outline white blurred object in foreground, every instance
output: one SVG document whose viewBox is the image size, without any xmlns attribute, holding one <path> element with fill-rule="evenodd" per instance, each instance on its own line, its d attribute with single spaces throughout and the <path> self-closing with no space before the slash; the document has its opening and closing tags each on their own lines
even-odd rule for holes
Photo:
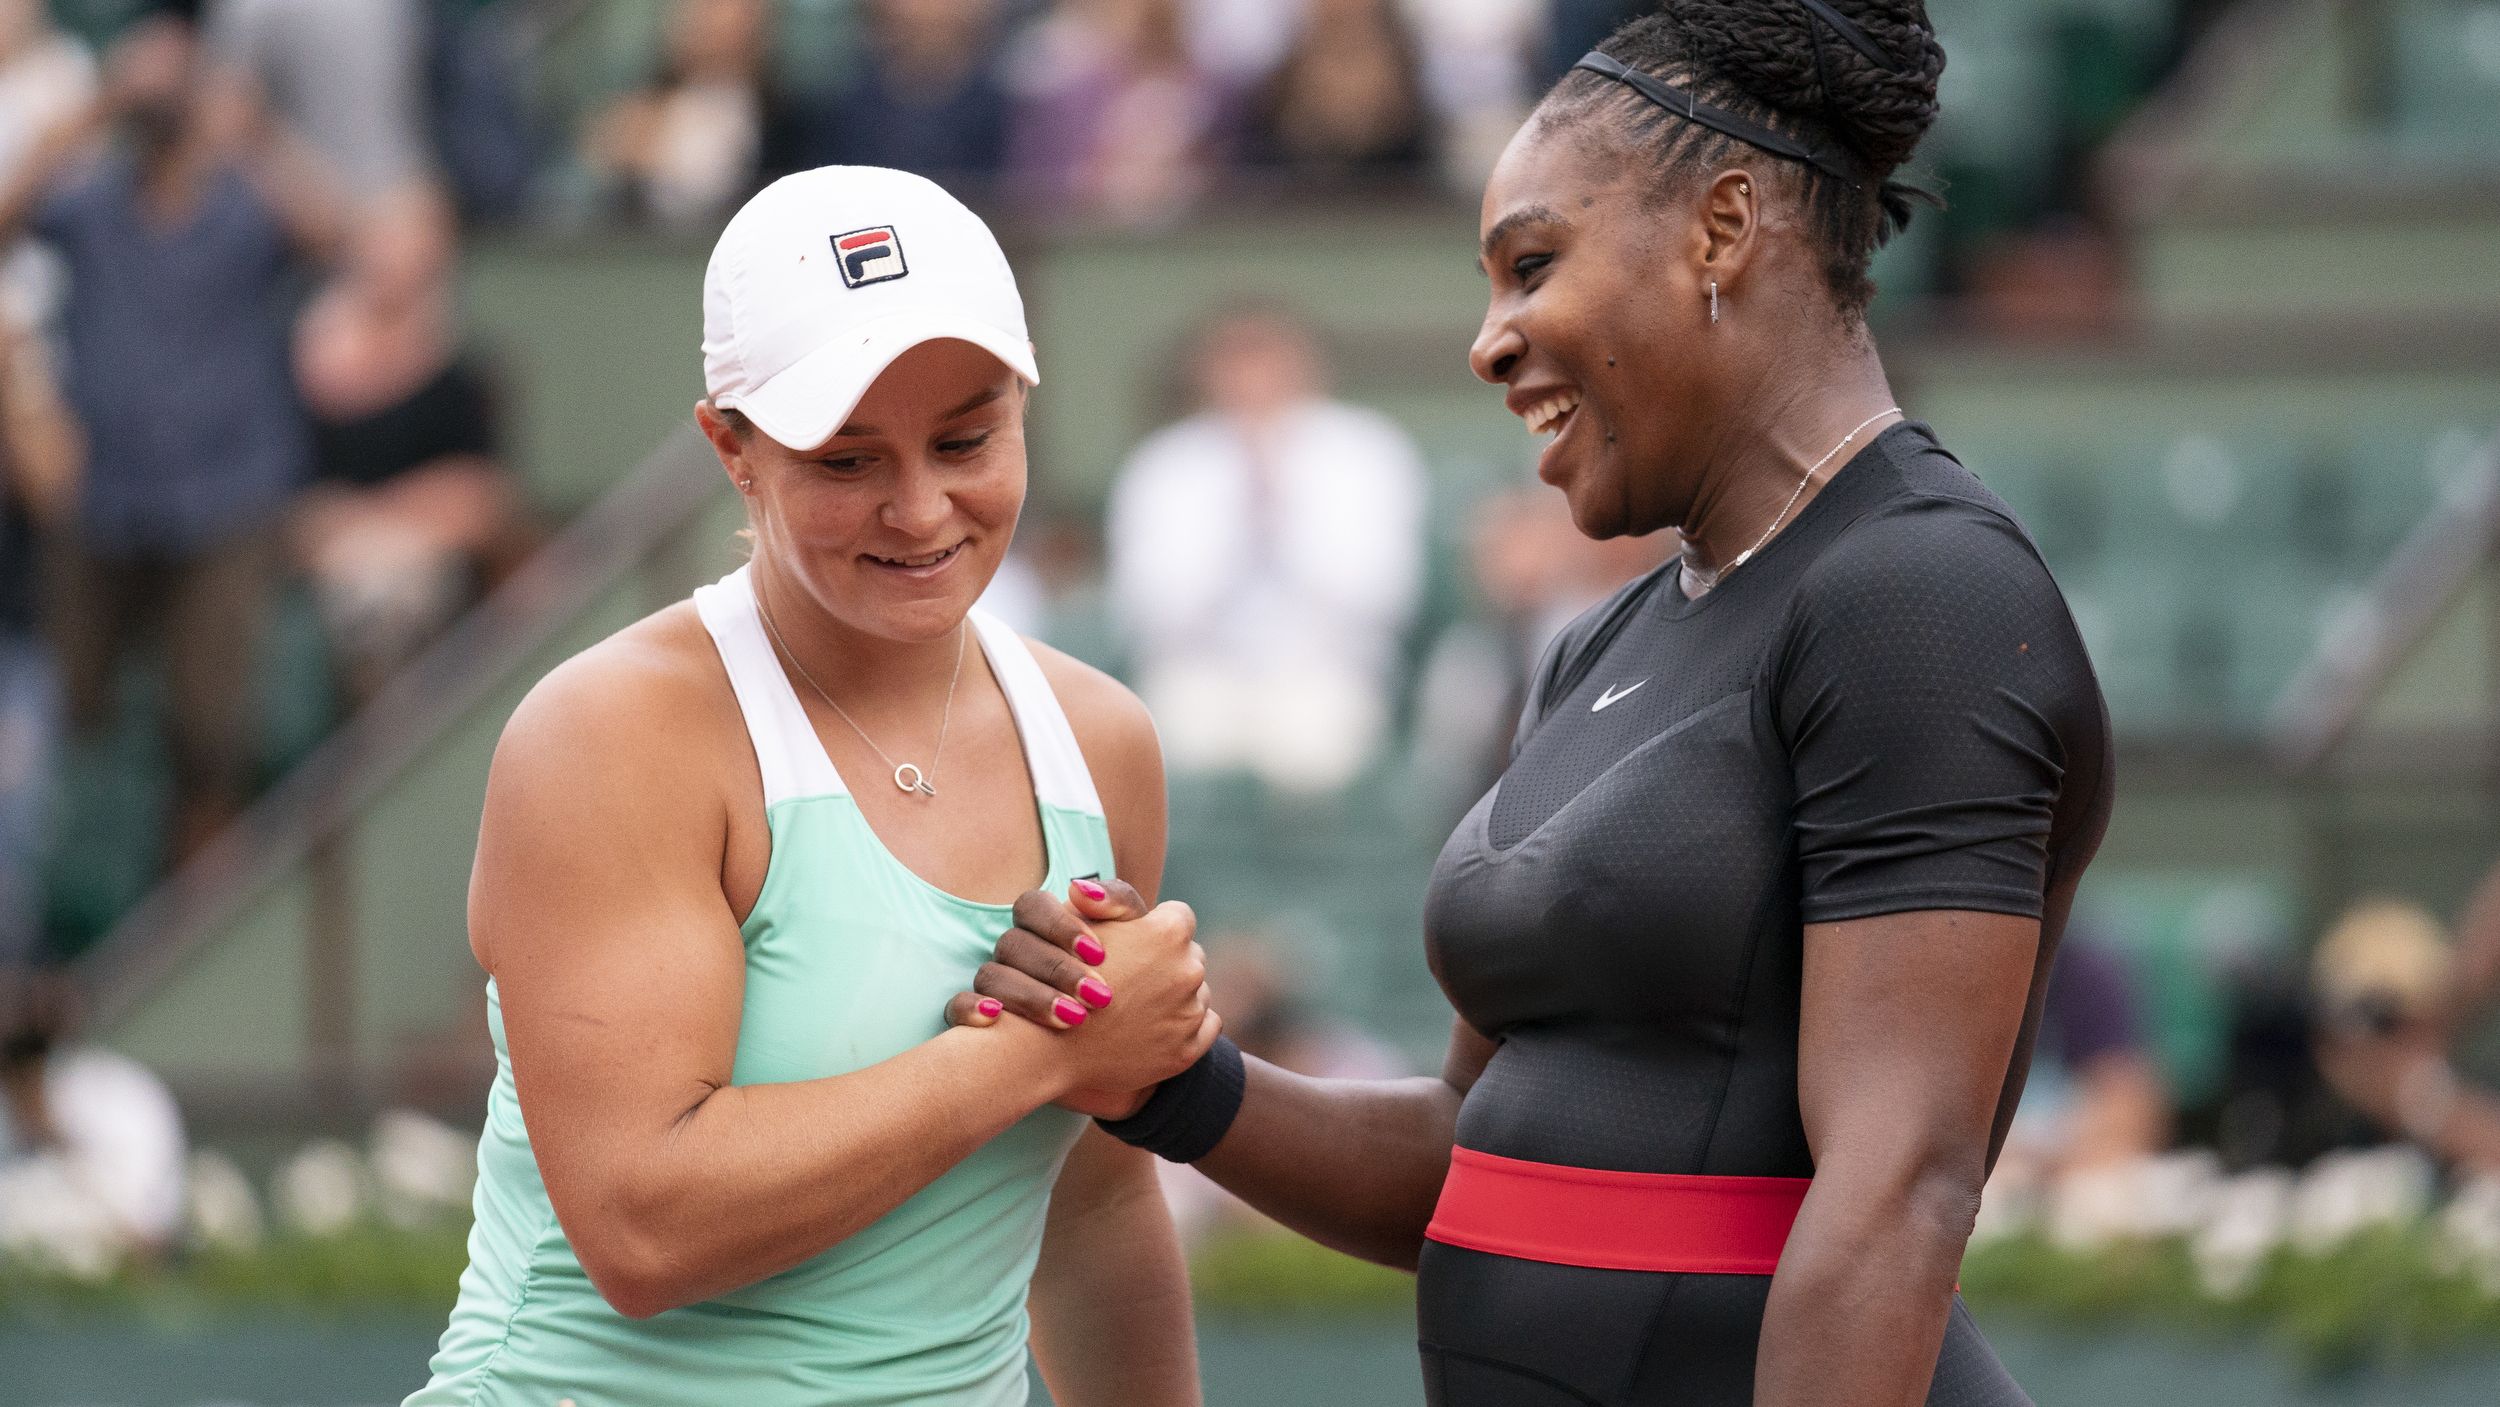
<svg viewBox="0 0 2500 1407">
<path fill-rule="evenodd" d="M 131 1254 L 151 1253 L 170 1244 L 183 1225 L 186 1140 L 178 1109 L 162 1082 L 133 1060 L 100 1048 L 75 1047 L 48 1055 L 40 1066 L 40 1117 L 49 1129 L 30 1129 L 21 1091 L 0 1108 L 0 1250 L 49 1258 L 73 1274 L 105 1274 Z"/>
</svg>

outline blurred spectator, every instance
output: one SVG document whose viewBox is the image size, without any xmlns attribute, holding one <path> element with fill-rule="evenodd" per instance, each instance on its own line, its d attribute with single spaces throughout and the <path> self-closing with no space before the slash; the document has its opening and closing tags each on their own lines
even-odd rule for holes
<svg viewBox="0 0 2500 1407">
<path fill-rule="evenodd" d="M 653 82 L 616 100 L 590 124 L 584 156 L 592 171 L 611 183 L 630 214 L 671 226 L 694 226 L 722 213 L 764 180 L 793 168 L 801 132 L 797 112 L 773 82 L 768 65 L 772 16 L 769 0 L 677 0 L 669 15 L 662 68 Z"/>
<path fill-rule="evenodd" d="M 77 510 L 63 535 L 51 612 L 73 725 L 99 727 L 110 713 L 118 664 L 128 647 L 152 639 L 170 683 L 176 796 L 175 854 L 187 855 L 240 807 L 249 778 L 252 668 L 274 566 L 274 524 L 308 468 L 310 444 L 287 364 L 285 322 L 279 306 L 296 252 L 325 252 L 338 238 L 337 205 L 311 158 L 256 112 L 239 88 L 202 62 L 189 24 L 163 17 L 135 26 L 109 56 L 105 99 L 86 120 L 53 135 L 0 202 L 0 236 L 28 227 L 63 257 L 70 282 L 60 321 L 68 355 L 62 383 L 87 442 Z M 56 175 L 109 122 L 113 147 L 66 183 Z"/>
<path fill-rule="evenodd" d="M 1546 24 L 1539 81 L 1550 85 L 1624 23 L 1660 8 L 1655 0 L 1550 0 L 1550 13 Z"/>
<path fill-rule="evenodd" d="M 151 1258 L 171 1248 L 182 1227 L 186 1140 L 178 1108 L 160 1079 L 134 1061 L 100 1048 L 67 1046 L 68 1000 L 64 984 L 7 973 L 0 980 L 14 989 L 0 994 L 0 1218 L 0 1252 L 30 1256 L 97 1279 L 127 1258 Z"/>
<path fill-rule="evenodd" d="M 815 150 L 833 162 L 891 167 L 925 174 L 988 177 L 998 172 L 1007 155 L 1009 102 L 1000 69 L 998 0 L 867 0 L 868 31 L 861 72 L 830 104 L 830 134 Z"/>
<path fill-rule="evenodd" d="M 1406 9 L 1416 27 L 1423 55 L 1425 90 L 1440 122 L 1445 180 L 1472 198 L 1537 96 L 1531 62 L 1543 30 L 1547 0 L 1418 0 Z"/>
<path fill-rule="evenodd" d="M 1578 532 L 1560 493 L 1540 485 L 1489 495 L 1471 512 L 1467 554 L 1471 582 L 1484 610 L 1479 618 L 1455 624 L 1436 641 L 1425 662 L 1417 694 L 1414 746 L 1425 778 L 1446 779 L 1458 805 L 1471 804 L 1505 769 L 1529 681 L 1548 642 L 1573 619 L 1630 581 L 1660 566 L 1678 543 L 1672 532 L 1595 541 Z"/>
<path fill-rule="evenodd" d="M 1314 0 L 1184 0 L 1184 30 L 1190 51 L 1198 66 L 1230 87 L 1245 89 L 1255 86 L 1275 70 L 1302 28 L 1304 17 Z"/>
<path fill-rule="evenodd" d="M 0 0 L 0 189 L 11 184 L 48 134 L 73 120 L 93 103 L 97 82 L 95 62 L 86 48 L 54 26 L 44 0 Z M 19 329 L 37 328 L 52 315 L 58 295 L 58 265 L 29 242 L 19 241 L 16 248 L 0 252 L 0 321 Z M 38 347 L 23 366 L 44 375 Z"/>
<path fill-rule="evenodd" d="M 1146 438 L 1123 467 L 1111 497 L 1107 552 L 1113 595 L 1141 692 L 1159 720 L 1168 757 L 1181 770 L 1245 768 L 1289 789 L 1323 791 L 1346 783 L 1370 759 L 1389 719 L 1391 672 L 1421 593 L 1426 473 L 1413 442 L 1386 416 L 1326 398 L 1323 356 L 1309 327 L 1276 307 L 1242 307 L 1220 315 L 1198 341 L 1193 368 L 1201 411 Z"/>
<path fill-rule="evenodd" d="M 38 618 L 40 530 L 56 526 L 66 517 L 75 491 L 79 452 L 76 431 L 41 358 L 37 338 L 0 322 L 0 972 L 38 958 L 44 921 L 42 884 L 59 718 L 56 672 Z"/>
<path fill-rule="evenodd" d="M 340 274 L 307 310 L 295 337 L 298 378 L 315 427 L 316 478 L 294 515 L 293 553 L 311 583 L 349 706 L 358 704 L 512 564 L 526 544 L 519 494 L 500 457 L 495 399 L 487 373 L 459 344 L 454 307 L 456 217 L 444 193 L 417 183 L 381 199 L 356 231 Z"/>
<path fill-rule="evenodd" d="M 1358 1027 L 1318 1009 L 1278 947 L 1257 933 L 1231 933 L 1208 938 L 1208 987 L 1219 992 L 1226 1032 L 1247 1052 L 1282 1069 L 1313 1078 L 1386 1080 L 1410 1073 L 1397 1050 Z M 1187 1164 L 1160 1163 L 1163 1189 L 1184 1242 L 1193 1244 L 1222 1227 L 1290 1234 Z"/>
<path fill-rule="evenodd" d="M 521 213 L 535 182 L 541 150 L 517 80 L 518 58 L 503 20 L 508 10 L 433 0 L 423 71 L 425 103 L 434 155 L 464 217 L 502 220 Z"/>
<path fill-rule="evenodd" d="M 19 171 L 45 135 L 74 117 L 92 101 L 97 82 L 94 60 L 84 47 L 53 25 L 44 0 L 0 0 L 0 183 Z"/>
<path fill-rule="evenodd" d="M 1303 175 L 1362 177 L 1421 171 L 1430 158 L 1429 124 L 1421 87 L 1420 61 L 1414 38 L 1393 0 L 1311 0 L 1303 27 L 1254 101 L 1244 158 L 1253 164 L 1288 167 Z"/>
<path fill-rule="evenodd" d="M 2473 1087 L 2454 1068 L 2449 1054 L 2458 1037 L 2500 997 L 2500 868 L 2494 868 L 2468 906 L 2453 951 L 2432 917 L 2411 904 L 2375 900 L 2354 906 L 2320 945 L 2314 972 L 2320 1001 L 2319 1068 L 2350 1106 L 2389 1133 L 2406 1138 L 2437 1158 L 2486 1174 L 2500 1175 L 2500 1092 Z"/>
<path fill-rule="evenodd" d="M 1203 191 L 1224 155 L 1231 108 L 1223 84 L 1196 62 L 1185 38 L 1181 0 L 1060 0 L 1021 37 L 1008 69 L 1016 101 L 1010 149 L 1010 168 L 1021 192 L 1049 207 L 1076 210 L 1132 224 L 1170 219 Z"/>
<path fill-rule="evenodd" d="M 257 81 L 272 112 L 315 146 L 334 175 L 354 198 L 364 200 L 425 173 L 429 165 L 424 65 L 431 23 L 428 0 L 212 0 L 206 11 L 205 32 L 215 53 Z"/>
<path fill-rule="evenodd" d="M 2171 1113 L 2168 1089 L 2143 1038 L 2137 1002 L 2123 958 L 2095 933 L 2079 925 L 2070 929 L 2059 947 L 2046 992 L 2034 1062 L 2002 1159 L 2026 1163 L 2032 1176 L 2051 1176 L 2128 1162 L 2160 1152 L 2169 1142 Z"/>
</svg>

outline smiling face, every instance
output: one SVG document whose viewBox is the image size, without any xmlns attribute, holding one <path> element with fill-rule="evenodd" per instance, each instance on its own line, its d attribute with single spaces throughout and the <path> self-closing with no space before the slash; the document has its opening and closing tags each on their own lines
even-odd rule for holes
<svg viewBox="0 0 2500 1407">
<path fill-rule="evenodd" d="M 725 469 L 748 497 L 758 567 L 808 599 L 838 626 L 877 639 L 904 642 L 936 640 L 955 630 L 996 573 L 1011 538 L 1026 494 L 1025 389 L 1015 373 L 988 352 L 964 342 L 936 339 L 905 352 L 874 382 L 834 437 L 812 450 L 792 450 L 704 405 L 697 414 Z"/>
<path fill-rule="evenodd" d="M 1512 141 L 1488 182 L 1482 208 L 1482 263 L 1491 285 L 1487 317 L 1471 352 L 1471 366 L 1483 380 L 1506 386 L 1508 407 L 1548 442 L 1537 467 L 1540 478 L 1564 490 L 1579 530 L 1596 538 L 1643 534 L 1683 520 L 1696 488 L 1694 466 L 1706 448 L 1695 436 L 1711 397 L 1699 342 L 1710 334 L 1705 283 L 1694 250 L 1699 243 L 1685 202 L 1655 198 L 1657 176 L 1647 163 L 1610 153 L 1583 130 L 1532 120 Z"/>
</svg>

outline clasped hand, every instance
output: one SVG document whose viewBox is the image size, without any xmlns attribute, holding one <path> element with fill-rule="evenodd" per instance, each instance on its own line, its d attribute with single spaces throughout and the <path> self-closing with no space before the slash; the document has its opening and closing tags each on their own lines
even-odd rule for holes
<svg viewBox="0 0 2500 1407">
<path fill-rule="evenodd" d="M 1150 909 L 1132 887 L 1117 881 L 1077 881 L 1066 899 L 1040 890 L 1029 891 L 1014 904 L 1014 922 L 975 977 L 973 990 L 957 994 L 945 1008 L 949 1024 L 981 1028 L 1013 1016 L 1062 1033 L 1071 1090 L 1056 1102 L 1088 1116 L 1117 1120 L 1136 1112 L 1156 1085 L 1190 1067 L 1222 1031 L 1205 982 L 1205 954 L 1195 939 L 1196 917 L 1186 904 L 1171 900 Z"/>
</svg>

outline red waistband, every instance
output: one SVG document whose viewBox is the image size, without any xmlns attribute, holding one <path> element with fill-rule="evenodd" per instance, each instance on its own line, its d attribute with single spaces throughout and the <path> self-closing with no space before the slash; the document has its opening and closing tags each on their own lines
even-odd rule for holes
<svg viewBox="0 0 2500 1407">
<path fill-rule="evenodd" d="M 1584 1267 L 1643 1271 L 1754 1275 L 1772 1275 L 1812 1179 L 1631 1173 L 1530 1162 L 1458 1147 L 1426 1237 L 1449 1245 L 1511 1257 Z"/>
</svg>

